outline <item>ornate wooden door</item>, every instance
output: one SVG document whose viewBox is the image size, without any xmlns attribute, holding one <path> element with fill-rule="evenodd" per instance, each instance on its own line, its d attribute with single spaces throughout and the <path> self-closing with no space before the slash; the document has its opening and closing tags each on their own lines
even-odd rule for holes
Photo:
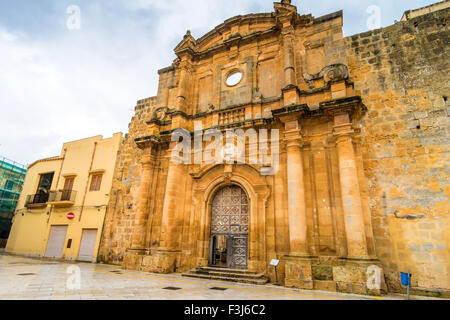
<svg viewBox="0 0 450 320">
<path fill-rule="evenodd" d="M 233 268 L 247 268 L 248 262 L 248 236 L 246 235 L 244 236 L 232 236 L 231 259 L 231 263 L 230 267 Z"/>
<path fill-rule="evenodd" d="M 249 206 L 247 196 L 240 186 L 232 185 L 234 186 L 227 186 L 219 190 L 214 197 L 212 203 L 211 236 L 218 235 L 227 235 L 230 240 L 227 246 L 229 258 L 227 259 L 228 263 L 228 267 L 243 268 L 247 268 L 248 260 L 248 234 Z"/>
</svg>

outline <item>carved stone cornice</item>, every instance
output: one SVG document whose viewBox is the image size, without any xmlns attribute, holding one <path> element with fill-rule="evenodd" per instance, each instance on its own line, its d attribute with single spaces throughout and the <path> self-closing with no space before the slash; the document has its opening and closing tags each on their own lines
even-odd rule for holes
<svg viewBox="0 0 450 320">
<path fill-rule="evenodd" d="M 139 149 L 144 150 L 149 150 L 150 152 L 145 153 L 147 154 L 151 154 L 151 151 L 152 149 L 161 144 L 161 138 L 154 135 L 150 135 L 152 136 L 142 137 L 135 139 L 135 142 Z"/>
<path fill-rule="evenodd" d="M 360 96 L 349 97 L 341 98 L 320 103 L 320 110 L 324 113 L 328 115 L 333 117 L 339 114 L 348 113 L 351 118 L 356 118 L 360 116 L 367 111 L 367 107 L 363 104 Z"/>
</svg>

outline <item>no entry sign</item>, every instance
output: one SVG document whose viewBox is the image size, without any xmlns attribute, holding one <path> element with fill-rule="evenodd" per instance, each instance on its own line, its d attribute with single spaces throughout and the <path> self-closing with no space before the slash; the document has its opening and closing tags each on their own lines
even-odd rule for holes
<svg viewBox="0 0 450 320">
<path fill-rule="evenodd" d="M 71 220 L 75 218 L 75 214 L 73 213 L 68 213 L 67 215 L 67 219 Z"/>
</svg>

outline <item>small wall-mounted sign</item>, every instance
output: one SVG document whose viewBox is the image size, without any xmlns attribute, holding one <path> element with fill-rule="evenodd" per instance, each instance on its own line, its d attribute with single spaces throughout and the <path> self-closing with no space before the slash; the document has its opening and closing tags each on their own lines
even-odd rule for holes
<svg viewBox="0 0 450 320">
<path fill-rule="evenodd" d="M 272 259 L 270 263 L 271 266 L 278 266 L 278 265 L 280 261 L 281 260 L 273 259 Z"/>
<path fill-rule="evenodd" d="M 66 217 L 68 218 L 66 219 L 73 220 L 75 218 L 75 214 L 73 213 L 68 213 Z"/>
</svg>

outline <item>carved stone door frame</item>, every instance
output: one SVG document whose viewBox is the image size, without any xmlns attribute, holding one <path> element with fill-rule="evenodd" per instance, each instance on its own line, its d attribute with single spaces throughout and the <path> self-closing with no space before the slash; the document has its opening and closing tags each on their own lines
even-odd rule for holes
<svg viewBox="0 0 450 320">
<path fill-rule="evenodd" d="M 200 266 L 205 266 L 209 265 L 211 232 L 211 220 L 212 200 L 217 191 L 223 187 L 229 185 L 236 185 L 242 188 L 248 196 L 249 206 L 248 257 L 248 270 L 260 272 L 266 272 L 267 268 L 267 254 L 272 255 L 275 253 L 267 252 L 266 247 L 266 225 L 265 227 L 267 201 L 271 193 L 271 189 L 265 177 L 261 176 L 258 169 L 250 165 L 229 166 L 223 165 L 212 165 L 203 168 L 196 172 L 190 174 L 194 177 L 192 209 L 194 213 L 193 222 L 195 226 L 192 234 L 194 255 L 192 259 L 191 267 Z"/>
</svg>

